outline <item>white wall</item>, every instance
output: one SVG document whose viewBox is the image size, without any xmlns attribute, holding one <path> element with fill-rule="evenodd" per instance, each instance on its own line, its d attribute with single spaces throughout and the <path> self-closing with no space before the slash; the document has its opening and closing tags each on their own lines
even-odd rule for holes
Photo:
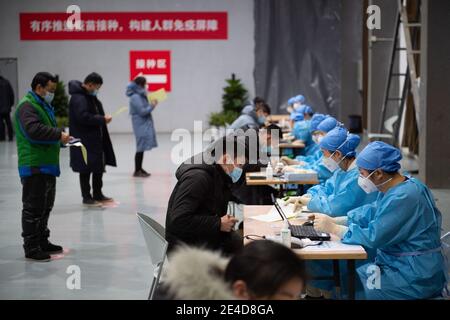
<svg viewBox="0 0 450 320">
<path fill-rule="evenodd" d="M 254 33 L 253 0 L 126 0 L 78 0 L 2 1 L 0 3 L 0 57 L 18 57 L 19 93 L 20 97 L 28 90 L 33 75 L 40 71 L 48 71 L 59 75 L 66 83 L 73 79 L 83 80 L 86 74 L 92 71 L 100 73 L 105 80 L 99 96 L 107 112 L 111 113 L 128 102 L 124 92 L 129 79 L 129 50 L 171 50 L 172 78 L 172 90 L 167 101 L 160 105 L 154 112 L 154 121 L 158 132 L 169 132 L 177 128 L 186 128 L 192 131 L 194 119 L 207 121 L 210 112 L 220 110 L 222 90 L 225 84 L 224 79 L 234 72 L 241 78 L 253 97 L 254 89 L 253 71 L 254 67 Z M 69 4 L 78 4 L 82 11 L 228 11 L 228 40 L 221 40 L 121 41 L 116 40 L 88 41 L 20 41 L 19 32 L 19 12 L 64 12 Z M 129 117 L 124 113 L 113 120 L 109 127 L 112 132 L 132 132 Z"/>
</svg>

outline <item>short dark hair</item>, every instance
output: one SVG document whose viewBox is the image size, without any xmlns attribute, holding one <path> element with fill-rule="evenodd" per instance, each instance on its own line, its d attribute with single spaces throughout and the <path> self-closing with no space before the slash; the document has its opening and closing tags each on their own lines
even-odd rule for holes
<svg viewBox="0 0 450 320">
<path fill-rule="evenodd" d="M 273 296 L 279 289 L 283 285 L 292 279 L 299 278 L 306 282 L 305 266 L 303 261 L 290 249 L 281 244 L 272 241 L 264 240 L 257 240 L 246 245 L 241 251 L 231 258 L 225 270 L 225 279 L 230 285 L 238 280 L 244 281 L 251 292 L 258 297 Z"/>
<path fill-rule="evenodd" d="M 139 85 L 140 86 L 144 86 L 146 83 L 146 78 L 141 76 L 137 77 L 133 80 L 135 84 Z"/>
<path fill-rule="evenodd" d="M 256 105 L 260 103 L 265 103 L 265 100 L 262 98 L 257 96 L 257 98 L 256 96 L 253 100 L 254 105 Z"/>
<path fill-rule="evenodd" d="M 271 114 L 271 110 L 269 105 L 266 103 L 261 104 L 256 106 L 256 111 L 261 110 L 265 113 L 269 114 L 269 115 Z"/>
<path fill-rule="evenodd" d="M 97 73 L 95 72 L 91 72 L 93 73 L 88 74 L 84 80 L 84 84 L 88 84 L 90 83 L 98 85 L 102 85 L 103 84 L 103 80 L 101 76 Z"/>
<path fill-rule="evenodd" d="M 57 83 L 58 81 L 58 77 L 56 74 L 55 76 L 51 74 L 48 72 L 38 72 L 33 78 L 31 84 L 32 91 L 33 90 L 35 90 L 37 86 L 37 85 L 41 85 L 42 87 L 46 87 L 48 83 L 48 82 L 52 82 Z"/>
<path fill-rule="evenodd" d="M 245 162 L 247 163 L 249 156 L 248 157 L 249 152 L 248 147 L 245 142 L 246 142 L 246 137 L 232 133 L 217 140 L 213 143 L 207 148 L 207 152 L 209 152 L 214 157 L 215 161 L 219 160 L 220 156 L 226 154 L 230 155 L 232 151 L 235 160 L 238 156 L 245 156 Z"/>
</svg>

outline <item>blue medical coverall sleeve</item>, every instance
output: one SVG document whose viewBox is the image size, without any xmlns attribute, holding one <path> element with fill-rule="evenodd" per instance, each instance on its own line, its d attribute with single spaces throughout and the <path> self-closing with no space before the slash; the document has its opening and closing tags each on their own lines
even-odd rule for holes
<svg viewBox="0 0 450 320">
<path fill-rule="evenodd" d="M 309 145 L 305 147 L 305 155 L 298 156 L 297 155 L 296 160 L 305 162 L 306 163 L 311 163 L 315 162 L 318 158 L 322 156 L 322 152 L 319 146 L 319 145 L 312 141 Z"/>
<path fill-rule="evenodd" d="M 338 185 L 340 172 L 341 174 L 343 170 L 337 169 L 333 174 L 323 185 L 319 184 L 312 187 L 308 189 L 308 194 L 311 195 L 311 199 L 313 199 L 317 197 L 327 197 L 333 194 L 336 185 Z"/>
<path fill-rule="evenodd" d="M 410 209 L 415 203 L 408 203 L 404 200 L 407 198 L 405 194 L 399 194 L 394 196 L 386 197 L 385 201 L 379 201 L 379 206 L 372 220 L 368 224 L 367 226 L 363 226 L 353 223 L 349 224 L 349 229 L 342 241 L 351 244 L 359 244 L 371 248 L 376 248 L 384 246 L 388 246 L 394 243 L 400 242 L 407 238 L 408 235 L 398 231 L 402 229 L 400 227 L 411 223 Z"/>
<path fill-rule="evenodd" d="M 332 176 L 332 172 L 331 172 L 323 165 L 322 161 L 322 157 L 320 157 L 320 158 L 313 163 L 314 164 L 304 166 L 303 168 L 308 169 L 310 169 L 316 171 L 320 184 L 324 184 L 326 180 L 330 178 Z"/>
<path fill-rule="evenodd" d="M 333 176 L 326 181 L 325 186 L 332 184 L 333 186 L 328 188 L 322 187 L 326 191 L 321 194 L 313 192 L 311 200 L 308 205 L 308 209 L 312 211 L 324 213 L 333 217 L 344 216 L 351 210 L 372 202 L 376 200 L 378 192 L 367 194 L 359 187 L 358 182 L 359 171 L 356 168 L 346 172 L 339 169 L 333 174 Z M 312 189 L 317 187 L 314 187 L 307 191 L 310 193 Z M 330 190 L 332 192 L 325 192 Z"/>
</svg>

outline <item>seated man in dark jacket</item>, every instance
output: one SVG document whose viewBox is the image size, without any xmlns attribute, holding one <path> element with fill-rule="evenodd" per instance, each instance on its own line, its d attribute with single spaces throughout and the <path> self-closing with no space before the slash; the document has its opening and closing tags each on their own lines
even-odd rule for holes
<svg viewBox="0 0 450 320">
<path fill-rule="evenodd" d="M 248 146 L 246 149 L 253 150 L 249 152 L 249 161 L 243 168 L 244 173 L 237 183 L 233 184 L 231 188 L 233 195 L 237 201 L 236 202 L 248 205 L 272 205 L 271 194 L 278 192 L 270 186 L 248 186 L 246 183 L 245 174 L 251 172 L 259 172 L 266 166 L 272 157 L 277 158 L 279 155 L 279 142 L 282 137 L 281 128 L 273 123 L 256 132 L 254 129 L 249 129 L 245 132 L 241 130 L 236 130 L 233 134 L 248 137 L 245 141 Z"/>
<path fill-rule="evenodd" d="M 242 174 L 242 166 L 246 163 L 245 148 L 245 143 L 239 141 L 236 136 L 226 136 L 215 143 L 208 150 L 193 157 L 180 165 L 176 173 L 178 181 L 169 200 L 166 221 L 166 239 L 169 243 L 169 252 L 180 243 L 196 246 L 206 247 L 215 250 L 220 250 L 227 255 L 239 250 L 243 244 L 242 239 L 233 229 L 237 219 L 226 214 L 228 203 L 231 197 L 230 184 L 237 182 Z"/>
</svg>

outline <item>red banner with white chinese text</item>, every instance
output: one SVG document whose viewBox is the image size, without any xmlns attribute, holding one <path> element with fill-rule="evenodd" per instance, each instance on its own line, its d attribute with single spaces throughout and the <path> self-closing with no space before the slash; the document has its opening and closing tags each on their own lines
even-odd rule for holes
<svg viewBox="0 0 450 320">
<path fill-rule="evenodd" d="M 20 13 L 20 40 L 27 40 L 219 40 L 228 38 L 228 29 L 227 12 L 85 12 L 81 11 L 81 24 L 79 30 L 71 30 L 67 27 L 66 22 L 70 15 L 66 13 Z"/>
</svg>

